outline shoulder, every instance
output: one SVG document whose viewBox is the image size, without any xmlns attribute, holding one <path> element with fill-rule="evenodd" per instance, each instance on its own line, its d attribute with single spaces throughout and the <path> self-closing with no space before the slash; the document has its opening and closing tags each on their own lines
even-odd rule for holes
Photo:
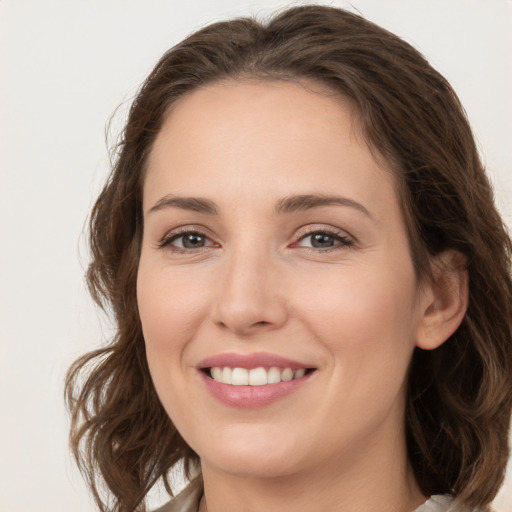
<svg viewBox="0 0 512 512">
<path fill-rule="evenodd" d="M 153 512 L 197 512 L 199 505 L 199 503 L 203 493 L 203 485 L 202 478 L 198 477 L 191 482 L 187 487 L 169 502 Z"/>
</svg>

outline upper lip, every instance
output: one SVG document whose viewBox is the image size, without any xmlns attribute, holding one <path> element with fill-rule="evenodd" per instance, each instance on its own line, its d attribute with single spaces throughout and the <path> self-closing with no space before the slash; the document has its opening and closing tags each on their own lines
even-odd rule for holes
<svg viewBox="0 0 512 512">
<path fill-rule="evenodd" d="M 312 366 L 274 354 L 268 353 L 259 352 L 247 354 L 227 353 L 218 354 L 207 358 L 201 361 L 197 366 L 200 369 L 216 367 L 224 367 L 252 369 L 258 367 L 271 368 L 269 367 L 290 368 L 294 370 L 305 368 L 312 368 Z"/>
</svg>

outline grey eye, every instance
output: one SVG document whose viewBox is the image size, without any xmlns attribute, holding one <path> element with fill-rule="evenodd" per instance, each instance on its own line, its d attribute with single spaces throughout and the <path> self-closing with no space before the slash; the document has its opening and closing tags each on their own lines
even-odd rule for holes
<svg viewBox="0 0 512 512">
<path fill-rule="evenodd" d="M 189 234 L 182 235 L 175 240 L 182 240 L 182 247 L 189 249 L 200 248 L 205 247 L 207 242 L 207 238 L 203 235 L 199 233 L 187 233 Z"/>
<path fill-rule="evenodd" d="M 295 245 L 297 247 L 304 247 L 322 250 L 323 249 L 333 249 L 349 247 L 353 245 L 353 241 L 349 238 L 341 234 L 331 233 L 328 231 L 314 231 L 303 236 Z"/>
<path fill-rule="evenodd" d="M 311 246 L 315 248 L 326 248 L 334 246 L 335 241 L 334 237 L 326 233 L 315 233 L 310 235 Z"/>
</svg>

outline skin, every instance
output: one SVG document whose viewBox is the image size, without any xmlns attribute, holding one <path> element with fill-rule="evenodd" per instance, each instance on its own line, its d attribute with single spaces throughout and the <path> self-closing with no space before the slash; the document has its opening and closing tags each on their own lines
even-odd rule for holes
<svg viewBox="0 0 512 512">
<path fill-rule="evenodd" d="M 404 429 L 405 392 L 408 367 L 414 347 L 436 348 L 456 329 L 464 310 L 463 273 L 446 274 L 431 285 L 418 282 L 410 254 L 406 230 L 392 173 L 362 142 L 355 113 L 349 101 L 309 85 L 285 82 L 238 81 L 207 86 L 181 99 L 166 120 L 151 152 L 143 193 L 144 231 L 138 278 L 138 301 L 151 374 L 163 406 L 186 441 L 200 456 L 205 488 L 200 510 L 277 511 L 411 511 L 426 499 L 419 490 L 407 460 Z M 229 407 L 209 394 L 196 367 L 203 358 L 227 352 L 241 353 L 268 352 L 306 363 L 317 370 L 298 390 L 265 407 L 250 409 Z M 329 204 L 286 212 L 275 211 L 282 198 L 311 194 L 343 197 L 353 204 Z M 215 204 L 215 215 L 161 202 L 168 197 L 203 198 Z M 190 249 L 183 249 L 183 231 L 201 232 L 204 237 Z M 328 232 L 331 248 L 314 247 L 310 232 Z"/>
</svg>

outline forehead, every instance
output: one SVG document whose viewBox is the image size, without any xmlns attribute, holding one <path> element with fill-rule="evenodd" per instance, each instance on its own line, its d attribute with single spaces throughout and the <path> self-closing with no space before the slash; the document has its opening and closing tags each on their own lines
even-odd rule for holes
<svg viewBox="0 0 512 512">
<path fill-rule="evenodd" d="M 190 136 L 190 130 L 212 130 L 207 136 L 212 139 L 221 134 L 220 128 L 227 129 L 232 128 L 241 135 L 252 135 L 255 142 L 265 133 L 270 137 L 287 135 L 291 137 L 315 137 L 315 132 L 331 129 L 341 129 L 350 137 L 365 145 L 358 110 L 353 100 L 319 83 L 312 81 L 265 80 L 246 78 L 247 79 L 221 81 L 202 87 L 182 96 L 167 113 L 161 130 L 156 140 L 155 147 L 161 142 L 168 143 L 165 132 L 176 137 L 179 133 Z"/>
<path fill-rule="evenodd" d="M 247 190 L 260 190 L 266 186 L 276 195 L 285 196 L 295 193 L 330 192 L 337 188 L 343 188 L 340 192 L 357 195 L 364 191 L 380 196 L 385 189 L 394 189 L 394 178 L 384 160 L 377 158 L 364 141 L 357 111 L 352 101 L 315 83 L 246 80 L 218 83 L 201 88 L 183 97 L 169 112 L 150 154 L 144 190 L 144 202 L 161 192 L 190 195 L 217 193 L 224 196 L 236 183 Z"/>
</svg>

